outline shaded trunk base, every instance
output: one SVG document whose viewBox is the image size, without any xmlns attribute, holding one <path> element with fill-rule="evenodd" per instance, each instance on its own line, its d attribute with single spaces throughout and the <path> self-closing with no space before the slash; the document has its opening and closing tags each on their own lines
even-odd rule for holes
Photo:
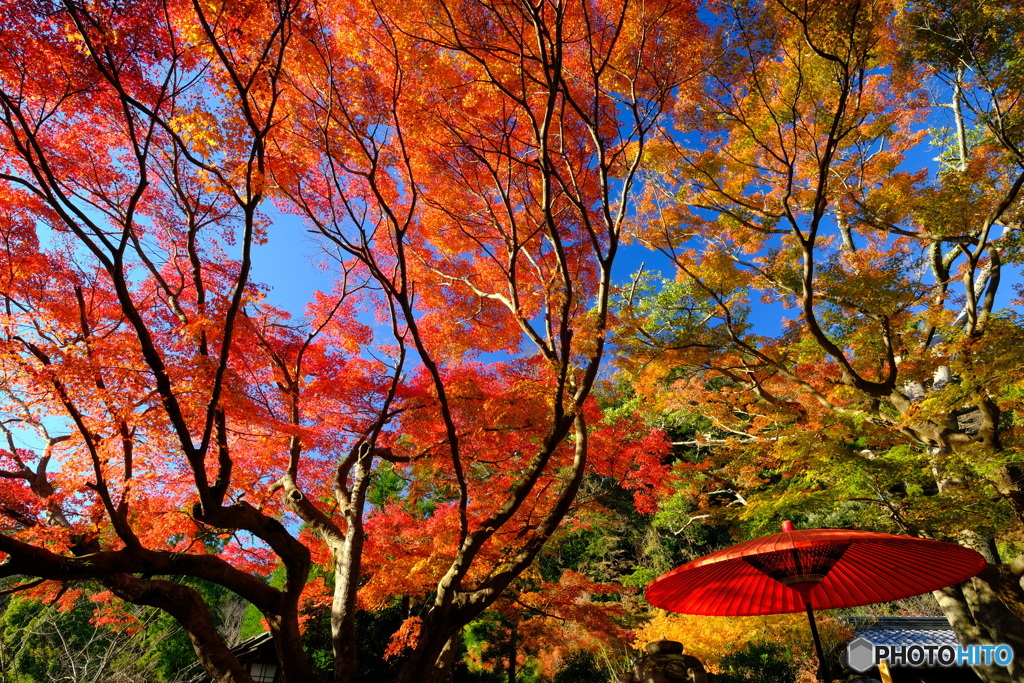
<svg viewBox="0 0 1024 683">
<path fill-rule="evenodd" d="M 933 593 L 961 643 L 989 645 L 1008 644 L 1018 653 L 1024 653 L 1024 622 L 999 597 L 999 593 L 1020 592 L 1019 579 L 1015 586 L 999 585 L 1007 580 L 997 572 L 985 571 L 983 576 L 976 577 L 961 585 L 940 590 Z M 1024 683 L 1024 659 L 1018 654 L 1007 667 L 993 666 L 972 666 L 973 671 L 986 683 Z"/>
<path fill-rule="evenodd" d="M 455 629 L 454 633 L 446 636 L 452 629 L 435 627 L 428 629 L 425 622 L 420 640 L 403 667 L 395 683 L 444 683 L 449 677 L 458 647 L 458 642 L 461 637 L 461 628 Z"/>
</svg>

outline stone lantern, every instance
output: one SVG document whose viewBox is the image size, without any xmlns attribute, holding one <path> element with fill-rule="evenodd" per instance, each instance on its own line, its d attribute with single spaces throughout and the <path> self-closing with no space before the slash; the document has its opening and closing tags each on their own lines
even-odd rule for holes
<svg viewBox="0 0 1024 683">
<path fill-rule="evenodd" d="M 663 639 L 646 644 L 647 654 L 636 661 L 631 672 L 620 674 L 619 683 L 707 683 L 711 680 L 700 660 L 693 656 L 684 654 L 684 648 L 681 642 Z"/>
</svg>

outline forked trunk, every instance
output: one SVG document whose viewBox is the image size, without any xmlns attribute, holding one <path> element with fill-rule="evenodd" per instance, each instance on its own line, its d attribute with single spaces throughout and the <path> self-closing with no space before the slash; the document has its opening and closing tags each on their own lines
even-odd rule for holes
<svg viewBox="0 0 1024 683">
<path fill-rule="evenodd" d="M 450 611 L 445 611 L 441 617 L 436 610 L 425 618 L 419 641 L 408 657 L 395 683 L 443 683 L 447 680 L 456 654 L 458 641 L 461 636 L 463 624 L 455 624 Z"/>
</svg>

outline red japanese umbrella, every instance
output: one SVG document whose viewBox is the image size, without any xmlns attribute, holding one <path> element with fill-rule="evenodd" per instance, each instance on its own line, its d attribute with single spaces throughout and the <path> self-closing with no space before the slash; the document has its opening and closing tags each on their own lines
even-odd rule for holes
<svg viewBox="0 0 1024 683">
<path fill-rule="evenodd" d="M 656 607 L 682 613 L 715 616 L 748 616 L 806 611 L 825 681 L 831 682 L 812 611 L 892 601 L 960 583 L 980 572 L 987 563 L 979 553 L 956 544 L 874 532 L 833 529 L 794 530 L 792 522 L 784 521 L 781 532 L 734 545 L 685 564 L 654 580 L 645 591 L 648 602 Z"/>
</svg>

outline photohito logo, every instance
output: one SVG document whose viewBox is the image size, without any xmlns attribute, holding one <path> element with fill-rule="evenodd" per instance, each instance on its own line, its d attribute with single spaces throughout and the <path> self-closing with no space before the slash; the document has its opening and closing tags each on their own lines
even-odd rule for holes
<svg viewBox="0 0 1024 683">
<path fill-rule="evenodd" d="M 877 665 L 883 660 L 887 660 L 890 666 L 939 666 L 944 667 L 959 666 L 988 665 L 1007 666 L 1014 658 L 1013 648 L 1008 644 L 990 645 L 961 645 L 957 646 L 948 644 L 876 645 L 864 638 L 857 638 L 848 645 L 847 654 L 850 667 L 861 673 Z"/>
</svg>

